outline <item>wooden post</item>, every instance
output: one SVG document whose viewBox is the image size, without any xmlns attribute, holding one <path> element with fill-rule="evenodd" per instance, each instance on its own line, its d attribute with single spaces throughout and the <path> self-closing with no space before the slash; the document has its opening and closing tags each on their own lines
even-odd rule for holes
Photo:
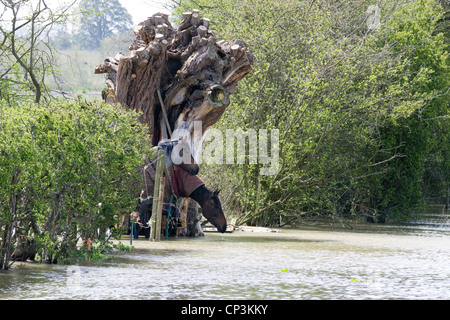
<svg viewBox="0 0 450 320">
<path fill-rule="evenodd" d="M 160 241 L 161 237 L 161 233 L 162 215 L 162 211 L 164 202 L 165 180 L 163 175 L 162 174 L 160 178 L 159 197 L 158 202 L 157 217 L 156 226 L 155 239 L 156 241 Z"/>
<path fill-rule="evenodd" d="M 157 162 L 155 178 L 155 182 L 153 200 L 152 212 L 151 225 L 150 240 L 160 240 L 160 229 L 162 209 L 163 204 L 164 188 L 164 177 L 163 175 L 165 163 L 165 151 L 161 149 L 158 149 L 157 156 Z"/>
</svg>

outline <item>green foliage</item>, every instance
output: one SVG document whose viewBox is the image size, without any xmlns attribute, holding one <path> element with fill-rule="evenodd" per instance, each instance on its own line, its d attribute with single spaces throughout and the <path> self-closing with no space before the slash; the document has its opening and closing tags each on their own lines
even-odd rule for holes
<svg viewBox="0 0 450 320">
<path fill-rule="evenodd" d="M 12 107 L 0 101 L 0 205 L 1 263 L 7 255 L 7 248 L 16 241 L 17 234 L 12 238 L 12 226 L 36 245 L 38 256 L 49 261 L 65 260 L 81 248 L 77 245 L 80 239 L 91 239 L 94 243 L 94 247 L 106 241 L 105 232 L 107 228 L 117 223 L 118 215 L 126 213 L 132 204 L 135 185 L 139 178 L 136 169 L 141 163 L 148 149 L 148 139 L 145 128 L 137 122 L 137 115 L 122 108 L 108 105 L 102 103 L 66 102 L 61 101 L 46 105 L 23 104 Z"/>
<path fill-rule="evenodd" d="M 134 251 L 134 247 L 133 246 L 129 246 L 125 245 L 121 242 L 119 241 L 117 245 L 114 246 L 118 249 L 116 250 L 118 250 L 122 252 L 130 252 Z"/>
<path fill-rule="evenodd" d="M 85 0 L 80 3 L 70 22 L 73 27 L 64 29 L 59 29 L 50 37 L 50 46 L 55 49 L 52 66 L 60 72 L 47 79 L 46 84 L 53 90 L 68 93 L 82 93 L 93 92 L 100 93 L 105 85 L 105 80 L 103 76 L 94 74 L 95 68 L 107 57 L 115 56 L 119 52 L 128 52 L 128 47 L 134 39 L 134 35 L 132 31 L 132 19 L 124 7 L 117 1 L 97 1 Z"/>
<path fill-rule="evenodd" d="M 94 51 L 82 49 L 80 45 L 71 44 L 69 47 L 58 47 L 60 53 L 55 56 L 54 67 L 61 71 L 59 74 L 49 79 L 47 83 L 50 88 L 56 90 L 60 90 L 66 92 L 78 92 L 82 93 L 89 92 L 95 92 L 99 94 L 105 86 L 105 80 L 103 75 L 94 74 L 95 67 L 99 65 L 107 56 L 114 56 L 119 52 L 127 52 L 129 44 L 133 41 L 134 37 L 131 32 L 111 36 L 100 41 L 100 46 Z M 58 46 L 58 38 L 54 38 L 54 45 Z M 73 35 L 67 34 L 67 37 L 72 37 Z"/>
<path fill-rule="evenodd" d="M 125 32 L 131 32 L 133 22 L 131 16 L 118 0 L 82 0 L 79 7 L 81 12 L 78 34 L 78 42 L 83 49 L 89 49 L 91 50 L 99 48 L 101 40 Z"/>
<path fill-rule="evenodd" d="M 423 178 L 425 161 L 430 158 L 430 142 L 436 150 L 448 149 L 436 141 L 442 138 L 444 122 L 448 124 L 448 56 L 442 34 L 435 32 L 441 13 L 440 7 L 433 1 L 411 1 L 400 4 L 396 1 L 383 1 L 379 3 L 382 24 L 380 29 L 373 30 L 368 28 L 366 11 L 372 1 L 285 1 L 251 0 L 241 1 L 225 0 L 209 1 L 183 1 L 175 9 L 178 14 L 196 8 L 213 22 L 212 29 L 225 40 L 237 38 L 245 41 L 250 51 L 256 55 L 257 62 L 252 73 L 243 80 L 232 98 L 232 103 L 216 128 L 269 129 L 280 129 L 280 172 L 273 176 L 259 176 L 259 164 L 253 164 L 203 167 L 210 183 L 224 190 L 225 208 L 241 222 L 263 225 L 294 222 L 302 217 L 312 215 L 350 216 L 357 215 L 379 221 L 401 217 L 423 207 Z"/>
<path fill-rule="evenodd" d="M 394 14 L 394 18 L 387 27 L 391 30 L 386 39 L 396 45 L 392 46 L 395 52 L 401 52 L 407 62 L 404 69 L 406 74 L 406 81 L 411 84 L 411 89 L 406 93 L 413 96 L 418 102 L 418 106 L 411 115 L 398 121 L 394 119 L 385 123 L 380 129 L 380 144 L 386 148 L 397 148 L 396 152 L 403 155 L 386 165 L 386 173 L 375 182 L 369 179 L 369 183 L 380 191 L 372 193 L 372 200 L 376 205 L 377 219 L 383 221 L 388 218 L 406 219 L 416 213 L 423 212 L 426 202 L 426 198 L 442 198 L 449 183 L 448 170 L 445 169 L 449 147 L 445 142 L 449 137 L 449 103 L 448 90 L 450 86 L 449 57 L 442 32 L 437 34 L 438 23 L 442 16 L 442 9 L 433 1 L 416 1 Z M 434 171 L 436 179 L 432 179 L 430 168 Z"/>
</svg>

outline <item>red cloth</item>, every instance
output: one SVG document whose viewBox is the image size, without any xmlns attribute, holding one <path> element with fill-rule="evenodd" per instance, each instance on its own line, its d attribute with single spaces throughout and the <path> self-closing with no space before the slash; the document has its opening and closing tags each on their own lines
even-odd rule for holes
<svg viewBox="0 0 450 320">
<path fill-rule="evenodd" d="M 179 167 L 177 166 L 173 166 L 174 169 L 169 171 L 173 172 L 172 176 L 172 180 L 174 192 L 177 197 L 189 197 L 191 193 L 204 184 L 202 180 L 195 175 L 191 175 Z"/>
</svg>

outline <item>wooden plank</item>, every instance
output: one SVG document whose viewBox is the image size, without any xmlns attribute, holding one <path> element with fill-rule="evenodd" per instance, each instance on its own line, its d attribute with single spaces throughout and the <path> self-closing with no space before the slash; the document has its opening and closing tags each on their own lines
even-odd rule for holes
<svg viewBox="0 0 450 320">
<path fill-rule="evenodd" d="M 164 195 L 164 184 L 161 189 L 161 178 L 163 178 L 163 174 L 165 158 L 165 151 L 161 149 L 158 149 L 157 156 L 157 164 L 155 176 L 155 181 L 153 201 L 152 211 L 151 226 L 151 230 L 149 240 L 156 240 L 158 235 L 157 231 L 160 227 L 161 219 L 158 220 L 158 212 L 161 208 L 162 213 L 163 199 L 164 198 L 160 198 L 161 191 Z"/>
</svg>

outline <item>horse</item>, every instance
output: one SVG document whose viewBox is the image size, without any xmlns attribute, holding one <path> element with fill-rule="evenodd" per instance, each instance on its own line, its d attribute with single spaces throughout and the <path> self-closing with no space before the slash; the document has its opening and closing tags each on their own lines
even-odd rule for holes
<svg viewBox="0 0 450 320">
<path fill-rule="evenodd" d="M 170 203 L 171 194 L 178 198 L 190 198 L 196 201 L 202 209 L 203 216 L 212 224 L 216 227 L 219 232 L 224 233 L 227 227 L 227 222 L 221 204 L 219 197 L 218 197 L 220 190 L 212 191 L 207 188 L 202 180 L 197 175 L 199 168 L 191 156 L 191 163 L 174 164 L 169 160 L 174 145 L 173 141 L 164 141 L 158 145 L 166 151 L 166 161 L 164 173 L 165 181 L 164 199 L 163 201 L 164 205 L 163 210 L 167 212 L 169 204 L 173 206 L 171 210 L 176 210 L 173 203 Z M 147 159 L 145 166 L 142 167 L 143 187 L 138 200 L 138 204 L 135 211 L 139 214 L 140 222 L 144 224 L 148 223 L 152 213 L 153 195 L 155 183 L 156 167 L 156 159 Z"/>
</svg>

